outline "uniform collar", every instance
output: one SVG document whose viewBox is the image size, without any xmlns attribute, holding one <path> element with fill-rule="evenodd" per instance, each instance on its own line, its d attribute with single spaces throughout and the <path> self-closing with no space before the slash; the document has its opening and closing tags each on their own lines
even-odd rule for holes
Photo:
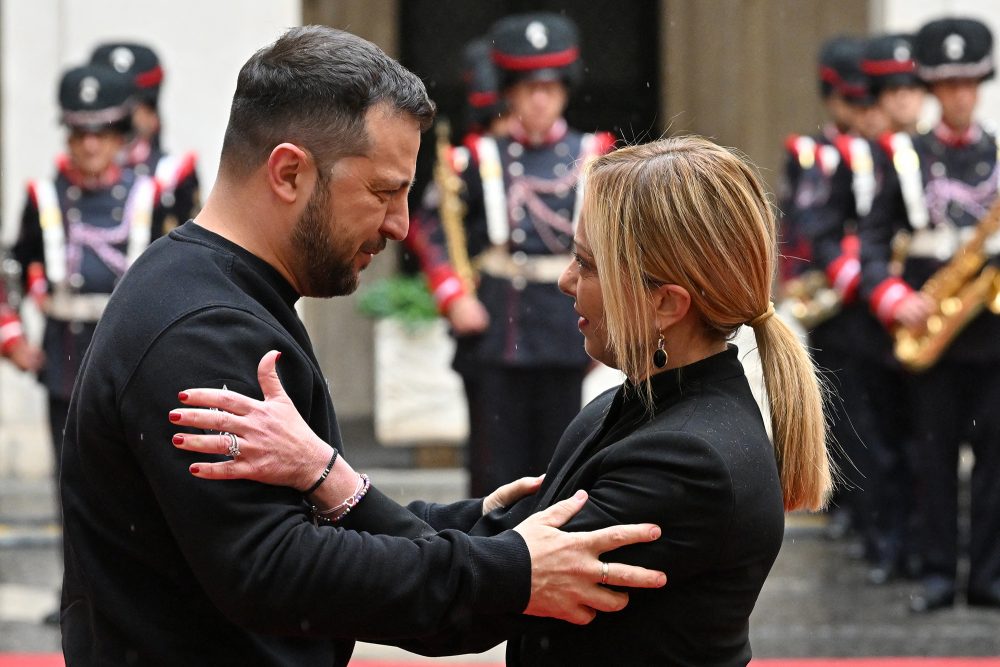
<svg viewBox="0 0 1000 667">
<path fill-rule="evenodd" d="M 521 123 L 516 119 L 509 120 L 508 130 L 510 138 L 514 141 L 532 147 L 539 147 L 551 145 L 556 143 L 564 138 L 568 131 L 568 125 L 564 118 L 559 118 L 548 131 L 541 141 L 532 141 Z"/>
<path fill-rule="evenodd" d="M 944 144 L 950 147 L 958 148 L 970 145 L 979 141 L 982 136 L 982 130 L 977 123 L 972 123 L 965 131 L 959 131 L 952 128 L 943 122 L 939 122 L 933 131 L 936 137 Z"/>
</svg>

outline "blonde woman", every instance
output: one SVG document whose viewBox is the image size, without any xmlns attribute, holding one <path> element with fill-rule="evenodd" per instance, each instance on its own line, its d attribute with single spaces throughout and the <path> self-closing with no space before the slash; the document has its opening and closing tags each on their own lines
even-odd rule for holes
<svg viewBox="0 0 1000 667">
<path fill-rule="evenodd" d="M 575 258 L 562 275 L 559 286 L 575 303 L 586 350 L 592 358 L 623 371 L 628 380 L 589 403 L 564 433 L 540 488 L 529 479 L 506 485 L 487 498 L 444 506 L 417 503 L 399 511 L 398 520 L 425 521 L 436 530 L 459 529 L 475 534 L 493 534 L 512 527 L 527 516 L 584 488 L 590 500 L 566 526 L 572 530 L 588 530 L 623 523 L 652 522 L 662 526 L 663 538 L 616 552 L 623 561 L 668 572 L 669 581 L 663 589 L 634 591 L 624 612 L 600 615 L 587 627 L 533 618 L 475 618 L 456 623 L 450 635 L 402 644 L 424 653 L 480 650 L 507 638 L 509 665 L 593 664 L 746 665 L 751 657 L 748 619 L 782 542 L 784 510 L 822 508 L 831 485 L 820 387 L 808 354 L 770 304 L 775 263 L 775 223 L 766 194 L 754 170 L 736 154 L 698 137 L 682 137 L 626 148 L 596 159 L 590 167 L 584 211 L 575 235 Z M 306 489 L 330 454 L 330 447 L 303 428 L 284 400 L 274 368 L 275 353 L 267 354 L 260 365 L 264 402 L 217 390 L 187 390 L 187 406 L 225 407 L 232 415 L 182 408 L 180 424 L 204 428 L 224 426 L 239 437 L 240 459 L 194 466 L 192 473 L 209 479 L 247 478 Z M 364 522 L 363 480 L 339 458 L 328 480 L 312 493 L 314 503 L 340 521 Z M 744 323 L 753 328 L 770 402 L 772 445 L 734 346 L 727 343 Z M 185 449 L 223 454 L 218 435 L 183 439 Z"/>
</svg>

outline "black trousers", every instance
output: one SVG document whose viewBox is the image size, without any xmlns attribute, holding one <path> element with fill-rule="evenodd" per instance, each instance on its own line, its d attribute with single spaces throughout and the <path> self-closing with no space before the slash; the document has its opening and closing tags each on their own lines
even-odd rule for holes
<svg viewBox="0 0 1000 667">
<path fill-rule="evenodd" d="M 870 533 L 873 510 L 873 498 L 866 491 L 868 481 L 871 477 L 874 464 L 867 444 L 871 439 L 863 430 L 871 421 L 857 418 L 857 411 L 865 407 L 860 398 L 865 392 L 863 364 L 858 357 L 840 348 L 828 347 L 811 338 L 813 358 L 830 390 L 825 407 L 825 414 L 833 440 L 833 457 L 840 470 L 842 482 L 835 491 L 833 505 L 847 511 L 851 518 L 852 525 L 864 539 L 869 556 L 874 548 L 874 541 Z"/>
<path fill-rule="evenodd" d="M 468 459 L 471 497 L 485 496 L 504 484 L 523 476 L 543 474 L 562 433 L 581 408 L 582 386 L 587 369 L 494 367 L 481 367 L 464 370 L 462 375 L 469 406 L 470 425 Z"/>
<path fill-rule="evenodd" d="M 864 447 L 864 478 L 860 480 L 860 492 L 865 498 L 863 505 L 868 514 L 866 521 L 867 537 L 872 549 L 871 557 L 874 561 L 888 565 L 896 565 L 913 555 L 915 522 L 912 473 L 908 453 L 911 447 L 910 420 L 911 390 L 909 376 L 900 369 L 885 362 L 867 361 L 859 371 L 860 392 L 843 396 L 845 405 Z"/>
<path fill-rule="evenodd" d="M 926 575 L 955 579 L 958 556 L 958 465 L 960 444 L 970 442 L 975 459 L 971 482 L 971 497 L 969 555 L 970 565 L 968 588 L 974 592 L 986 592 L 992 585 L 1000 583 L 1000 362 L 967 363 L 944 360 L 922 374 L 913 375 L 914 394 L 912 463 L 916 481 L 916 495 L 921 519 L 920 546 Z"/>
</svg>

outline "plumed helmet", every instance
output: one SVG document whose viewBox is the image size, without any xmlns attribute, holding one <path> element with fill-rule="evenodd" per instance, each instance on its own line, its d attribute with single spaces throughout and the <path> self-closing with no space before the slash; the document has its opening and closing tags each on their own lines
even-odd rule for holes
<svg viewBox="0 0 1000 667">
<path fill-rule="evenodd" d="M 539 12 L 508 16 L 496 22 L 490 30 L 489 38 L 492 42 L 492 58 L 499 70 L 504 87 L 523 80 L 558 80 L 570 87 L 577 85 L 582 77 L 582 64 L 580 58 L 578 32 L 574 23 L 570 19 L 555 13 Z"/>
<path fill-rule="evenodd" d="M 486 37 L 473 40 L 463 48 L 463 80 L 466 92 L 466 111 L 468 125 L 475 128 L 486 128 L 492 120 L 505 112 L 506 106 L 500 94 L 500 77 L 491 57 L 491 45 Z"/>
<path fill-rule="evenodd" d="M 868 76 L 873 92 L 876 96 L 883 90 L 890 88 L 920 86 L 922 83 L 916 72 L 916 65 L 913 53 L 913 36 L 906 34 L 887 34 L 870 38 L 865 47 L 861 67 L 864 74 Z"/>
<path fill-rule="evenodd" d="M 103 44 L 97 47 L 92 54 L 90 63 L 111 68 L 131 79 L 137 100 L 154 108 L 158 105 L 159 94 L 164 75 L 159 59 L 154 51 L 145 45 L 121 42 Z"/>
<path fill-rule="evenodd" d="M 110 129 L 126 133 L 131 128 L 132 88 L 127 78 L 111 69 L 94 65 L 86 65 L 73 68 L 64 73 L 60 82 L 58 95 L 61 109 L 61 122 L 70 128 L 92 131 Z"/>
<path fill-rule="evenodd" d="M 965 18 L 945 18 L 929 22 L 920 29 L 915 38 L 914 56 L 917 64 L 917 73 L 924 82 L 928 84 L 946 79 L 965 78 L 985 80 L 993 77 L 995 70 L 993 60 L 993 37 L 988 27 L 978 20 Z"/>
<path fill-rule="evenodd" d="M 839 36 L 827 40 L 822 46 L 818 57 L 820 92 L 824 98 L 836 93 L 852 104 L 869 105 L 874 102 L 869 79 L 862 71 L 861 63 L 866 41 L 859 38 L 847 36 Z"/>
</svg>

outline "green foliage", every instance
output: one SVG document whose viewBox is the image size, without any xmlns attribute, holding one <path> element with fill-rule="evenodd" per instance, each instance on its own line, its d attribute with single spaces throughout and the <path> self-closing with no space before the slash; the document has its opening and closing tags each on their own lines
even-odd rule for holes
<svg viewBox="0 0 1000 667">
<path fill-rule="evenodd" d="M 438 317 L 436 305 L 422 276 L 398 275 L 376 281 L 359 291 L 357 299 L 357 308 L 362 314 L 377 319 L 392 317 L 411 329 L 430 323 Z"/>
</svg>

